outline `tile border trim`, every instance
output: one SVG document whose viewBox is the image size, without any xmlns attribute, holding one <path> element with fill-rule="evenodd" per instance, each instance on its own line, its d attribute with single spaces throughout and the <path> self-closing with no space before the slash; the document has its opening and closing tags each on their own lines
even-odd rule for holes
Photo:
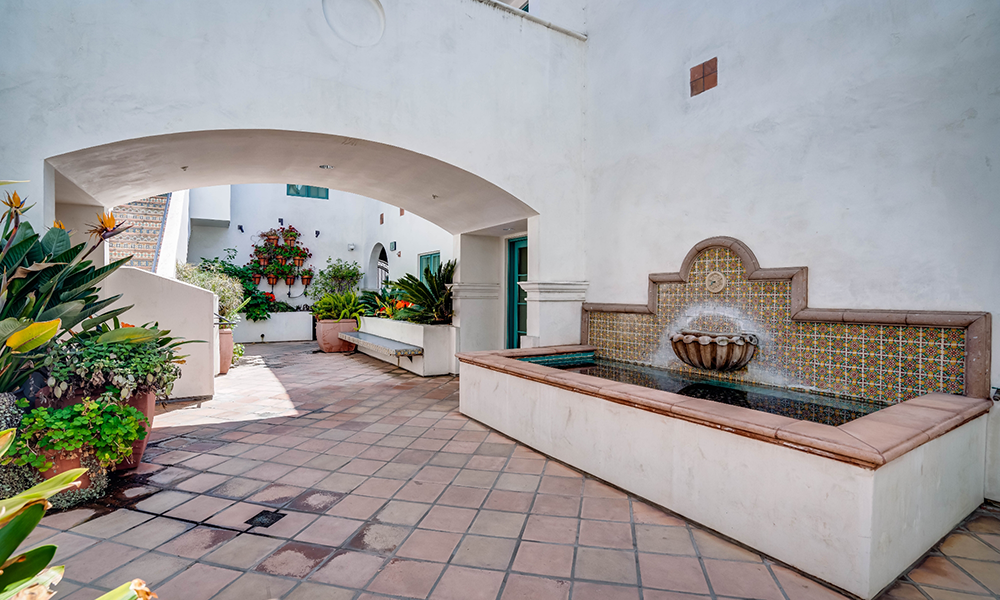
<svg viewBox="0 0 1000 600">
<path fill-rule="evenodd" d="M 705 239 L 698 243 L 687 253 L 678 272 L 649 274 L 647 304 L 599 303 L 584 303 L 582 308 L 581 327 L 581 342 L 589 340 L 590 312 L 656 314 L 658 287 L 660 283 L 688 283 L 694 261 L 700 253 L 709 248 L 717 247 L 729 249 L 739 257 L 743 264 L 749 280 L 791 280 L 791 320 L 802 322 L 842 323 L 872 325 L 957 328 L 966 329 L 965 390 L 967 396 L 978 398 L 989 398 L 991 387 L 991 363 L 992 320 L 989 312 L 880 310 L 808 308 L 808 267 L 761 268 L 755 256 L 748 246 L 736 238 L 718 236 Z"/>
</svg>

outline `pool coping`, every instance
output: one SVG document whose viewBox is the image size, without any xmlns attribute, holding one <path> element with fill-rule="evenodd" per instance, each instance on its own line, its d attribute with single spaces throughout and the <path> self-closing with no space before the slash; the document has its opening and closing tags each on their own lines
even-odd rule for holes
<svg viewBox="0 0 1000 600">
<path fill-rule="evenodd" d="M 836 427 L 673 393 L 605 379 L 519 360 L 524 357 L 596 351 L 597 347 L 586 345 L 566 345 L 512 350 L 465 352 L 456 355 L 460 362 L 604 399 L 619 404 L 710 427 L 874 470 L 914 449 L 987 413 L 993 405 L 988 399 L 937 393 L 928 394 L 893 405 Z"/>
</svg>

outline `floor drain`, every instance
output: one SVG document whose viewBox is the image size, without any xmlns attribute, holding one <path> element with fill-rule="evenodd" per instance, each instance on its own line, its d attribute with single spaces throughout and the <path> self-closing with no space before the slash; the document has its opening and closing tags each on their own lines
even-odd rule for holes
<svg viewBox="0 0 1000 600">
<path fill-rule="evenodd" d="M 278 511 L 270 511 L 264 510 L 248 520 L 245 523 L 253 526 L 266 528 L 274 524 L 284 517 L 286 515 L 276 512 Z"/>
</svg>

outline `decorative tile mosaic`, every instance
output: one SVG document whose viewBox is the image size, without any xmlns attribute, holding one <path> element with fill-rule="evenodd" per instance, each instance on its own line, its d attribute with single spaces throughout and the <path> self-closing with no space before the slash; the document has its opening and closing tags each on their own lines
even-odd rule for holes
<svg viewBox="0 0 1000 600">
<path fill-rule="evenodd" d="M 706 248 L 694 261 L 688 282 L 659 284 L 657 314 L 590 312 L 589 343 L 597 347 L 599 358 L 663 368 L 677 372 L 704 376 L 707 372 L 682 364 L 674 355 L 667 338 L 670 333 L 684 329 L 725 332 L 743 331 L 756 334 L 761 342 L 756 356 L 746 369 L 727 373 L 710 373 L 716 379 L 797 389 L 849 398 L 894 403 L 932 392 L 963 394 L 965 386 L 965 329 L 796 322 L 791 319 L 791 281 L 750 281 L 739 257 L 726 247 Z M 711 293 L 706 288 L 705 277 L 715 270 L 724 274 L 728 283 L 720 293 Z"/>
</svg>

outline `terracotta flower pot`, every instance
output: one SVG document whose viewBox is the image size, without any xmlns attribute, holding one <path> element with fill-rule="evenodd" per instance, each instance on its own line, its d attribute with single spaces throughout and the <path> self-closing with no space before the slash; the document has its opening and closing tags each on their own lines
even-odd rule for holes
<svg viewBox="0 0 1000 600">
<path fill-rule="evenodd" d="M 354 319 L 345 319 L 343 320 L 318 320 L 316 328 L 316 335 L 319 346 L 322 351 L 327 353 L 336 352 L 345 352 L 352 351 L 356 345 L 339 339 L 339 333 L 355 331 L 357 328 L 357 321 Z"/>
<path fill-rule="evenodd" d="M 220 362 L 219 367 L 220 374 L 226 374 L 231 366 L 234 350 L 233 334 L 232 329 L 226 329 L 220 328 L 219 335 Z"/>
<path fill-rule="evenodd" d="M 156 396 L 153 392 L 142 394 L 136 394 L 128 399 L 127 404 L 136 408 L 147 418 L 149 424 L 146 428 L 147 435 L 143 439 L 134 441 L 132 448 L 132 455 L 116 465 L 114 470 L 132 469 L 137 467 L 141 462 L 142 456 L 148 443 L 154 416 Z"/>
<path fill-rule="evenodd" d="M 268 284 L 272 286 L 276 284 L 278 279 L 277 275 L 267 275 L 266 277 Z"/>
<path fill-rule="evenodd" d="M 295 266 L 297 267 L 301 267 L 304 263 L 305 259 L 302 257 L 294 257 L 293 260 Z"/>
<path fill-rule="evenodd" d="M 286 246 L 294 246 L 296 242 L 296 238 L 284 238 L 284 242 Z"/>
<path fill-rule="evenodd" d="M 255 285 L 259 284 L 261 280 L 261 274 L 252 274 L 252 279 Z"/>
<path fill-rule="evenodd" d="M 285 280 L 286 284 L 290 286 L 293 285 L 297 277 L 297 276 L 292 275 L 294 276 L 291 276 L 285 277 Z"/>
<path fill-rule="evenodd" d="M 259 257 L 258 260 L 258 264 L 261 266 L 267 266 L 269 259 L 264 257 Z"/>
<path fill-rule="evenodd" d="M 82 468 L 83 452 L 77 451 L 69 453 L 57 452 L 53 450 L 44 451 L 45 456 L 53 462 L 53 467 L 46 471 L 40 473 L 43 478 L 50 479 L 60 474 L 73 469 Z M 79 477 L 80 486 L 76 489 L 88 489 L 91 485 L 91 479 L 89 471 Z"/>
<path fill-rule="evenodd" d="M 287 259 L 288 258 L 279 256 L 278 258 L 277 256 L 277 260 L 280 265 L 285 265 L 287 261 Z"/>
<path fill-rule="evenodd" d="M 278 244 L 278 236 L 266 236 L 266 240 L 268 244 L 275 246 Z"/>
<path fill-rule="evenodd" d="M 309 286 L 313 278 L 313 276 L 308 276 L 304 275 L 302 276 L 301 277 L 301 281 L 304 286 Z"/>
</svg>

